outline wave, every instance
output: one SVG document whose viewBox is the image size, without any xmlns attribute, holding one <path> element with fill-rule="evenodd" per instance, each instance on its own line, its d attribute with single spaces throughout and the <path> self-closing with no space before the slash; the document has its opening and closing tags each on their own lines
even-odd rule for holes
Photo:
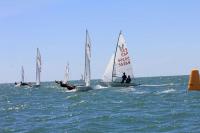
<svg viewBox="0 0 200 133">
<path fill-rule="evenodd" d="M 174 89 L 167 89 L 169 90 L 160 91 L 162 92 L 157 92 L 157 94 L 164 94 L 171 93 L 177 91 Z"/>
<path fill-rule="evenodd" d="M 145 91 L 134 91 L 134 94 L 144 94 L 148 92 Z"/>
<path fill-rule="evenodd" d="M 94 85 L 94 89 L 104 89 L 109 87 L 105 87 L 100 85 L 96 85 L 95 87 Z"/>
<path fill-rule="evenodd" d="M 176 84 L 170 83 L 168 84 L 153 84 L 155 85 L 151 84 L 143 84 L 139 86 L 150 87 L 157 87 L 170 86 L 174 86 Z"/>
<path fill-rule="evenodd" d="M 75 89 L 71 90 L 65 89 L 65 92 L 69 92 L 68 93 L 72 92 L 76 92 L 78 90 Z"/>
</svg>

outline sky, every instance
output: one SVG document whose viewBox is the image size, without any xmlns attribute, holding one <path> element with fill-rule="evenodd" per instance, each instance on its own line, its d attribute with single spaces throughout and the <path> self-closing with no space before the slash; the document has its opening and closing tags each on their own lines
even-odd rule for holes
<svg viewBox="0 0 200 133">
<path fill-rule="evenodd" d="M 88 29 L 92 44 L 92 53 L 91 70 L 93 79 L 100 79 L 113 52 L 117 43 L 118 35 L 121 29 L 125 37 L 133 65 L 134 77 L 166 76 L 175 75 L 185 75 L 190 73 L 191 69 L 200 67 L 200 0 L 102 0 L 98 1 L 92 0 L 7 0 L 0 0 L 0 60 L 1 64 L 0 68 L 0 82 L 5 83 L 19 81 L 20 77 L 21 66 L 24 66 L 26 81 L 35 81 L 35 64 L 36 48 L 39 48 L 42 56 L 42 81 L 49 81 L 60 80 L 64 78 L 64 72 L 65 66 L 69 61 L 70 67 L 70 79 L 80 79 L 84 69 L 84 55 L 85 33 L 86 29 Z"/>
</svg>

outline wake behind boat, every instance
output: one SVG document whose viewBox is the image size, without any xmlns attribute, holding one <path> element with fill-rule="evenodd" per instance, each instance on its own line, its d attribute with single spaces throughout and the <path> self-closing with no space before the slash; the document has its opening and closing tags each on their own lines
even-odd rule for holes
<svg viewBox="0 0 200 133">
<path fill-rule="evenodd" d="M 129 55 L 127 45 L 126 47 L 126 42 L 122 33 L 121 31 L 118 38 L 118 40 L 115 52 L 111 57 L 111 58 L 103 75 L 102 81 L 99 83 L 104 86 L 121 87 L 137 86 L 137 84 L 133 81 L 134 79 L 133 70 L 131 62 L 131 59 Z"/>
</svg>

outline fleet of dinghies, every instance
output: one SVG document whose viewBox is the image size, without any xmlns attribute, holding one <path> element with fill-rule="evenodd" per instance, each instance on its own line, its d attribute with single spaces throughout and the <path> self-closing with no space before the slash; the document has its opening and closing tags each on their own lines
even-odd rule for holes
<svg viewBox="0 0 200 133">
<path fill-rule="evenodd" d="M 122 33 L 123 32 L 120 32 L 117 43 L 115 51 L 112 55 L 103 75 L 100 85 L 104 86 L 121 87 L 135 86 L 137 85 L 135 82 L 134 78 L 132 65 L 131 60 L 131 58 L 129 54 L 127 45 L 124 37 Z M 80 85 L 71 84 L 67 81 L 69 81 L 69 62 L 65 68 L 64 79 L 63 81 L 54 81 L 62 87 L 64 87 L 68 89 L 69 90 L 74 90 L 83 91 L 92 89 L 91 82 L 91 69 L 90 65 L 91 61 L 91 40 L 88 32 L 86 29 L 85 53 L 85 57 L 84 74 L 81 79 L 85 82 L 84 83 Z M 41 61 L 41 57 L 39 49 L 37 47 L 36 64 L 36 83 L 34 86 L 38 87 L 40 86 L 41 72 L 41 66 L 42 62 Z M 24 69 L 22 66 L 21 75 L 21 82 L 15 84 L 16 88 L 18 86 L 31 86 L 31 84 L 27 83 L 24 82 Z"/>
<path fill-rule="evenodd" d="M 40 53 L 39 48 L 37 48 L 36 63 L 36 81 L 35 85 L 33 85 L 30 83 L 28 83 L 24 82 L 24 69 L 22 65 L 21 70 L 21 81 L 18 83 L 15 82 L 15 87 L 22 87 L 23 86 L 28 87 L 26 86 L 30 87 L 34 86 L 35 87 L 39 87 L 40 86 L 40 82 L 41 68 L 41 57 Z"/>
</svg>

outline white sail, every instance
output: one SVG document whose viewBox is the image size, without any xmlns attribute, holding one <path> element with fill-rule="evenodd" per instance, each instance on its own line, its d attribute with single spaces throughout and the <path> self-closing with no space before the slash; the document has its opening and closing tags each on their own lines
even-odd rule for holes
<svg viewBox="0 0 200 133">
<path fill-rule="evenodd" d="M 24 83 L 24 69 L 22 65 L 21 70 L 21 82 Z"/>
<path fill-rule="evenodd" d="M 86 36 L 85 51 L 85 67 L 84 76 L 85 86 L 90 86 L 90 82 L 91 76 L 90 68 L 91 54 L 91 43 L 89 35 L 87 29 L 86 31 Z"/>
<path fill-rule="evenodd" d="M 69 79 L 69 63 L 68 63 L 65 69 L 64 81 L 65 85 L 68 81 Z"/>
<path fill-rule="evenodd" d="M 133 70 L 131 62 L 131 59 L 129 55 L 128 50 L 123 34 L 120 32 L 117 45 L 115 55 L 113 68 L 112 77 L 113 78 L 112 81 L 116 81 L 121 80 L 121 78 L 124 72 L 128 76 L 129 74 L 132 79 L 133 77 Z"/>
<path fill-rule="evenodd" d="M 112 82 L 112 75 L 114 60 L 114 53 L 111 57 L 109 62 L 103 75 L 103 79 L 102 77 L 103 82 Z"/>
<path fill-rule="evenodd" d="M 36 63 L 36 85 L 40 85 L 40 81 L 41 67 L 41 56 L 38 48 L 37 49 Z"/>
</svg>

